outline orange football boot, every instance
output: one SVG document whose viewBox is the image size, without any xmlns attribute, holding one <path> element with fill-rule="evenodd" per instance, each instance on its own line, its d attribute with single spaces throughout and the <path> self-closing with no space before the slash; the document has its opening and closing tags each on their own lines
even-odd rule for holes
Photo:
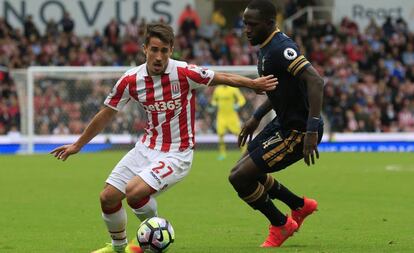
<svg viewBox="0 0 414 253">
<path fill-rule="evenodd" d="M 269 228 L 269 234 L 266 240 L 261 246 L 262 247 L 280 247 L 283 243 L 286 240 L 297 230 L 298 226 L 298 224 L 289 216 L 288 215 L 286 224 L 282 226 L 276 226 L 270 225 Z"/>
<path fill-rule="evenodd" d="M 292 210 L 291 215 L 298 225 L 298 229 L 299 229 L 306 217 L 316 211 L 317 211 L 317 208 L 318 204 L 316 200 L 304 197 L 304 206 L 301 208 L 297 210 Z"/>
</svg>

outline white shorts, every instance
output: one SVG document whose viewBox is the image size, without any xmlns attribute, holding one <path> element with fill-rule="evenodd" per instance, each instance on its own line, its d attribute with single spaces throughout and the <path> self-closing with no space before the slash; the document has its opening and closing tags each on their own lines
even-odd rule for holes
<svg viewBox="0 0 414 253">
<path fill-rule="evenodd" d="M 142 178 L 145 182 L 158 192 L 160 192 L 170 187 L 184 178 L 189 172 L 191 167 L 193 156 L 193 149 L 188 149 L 181 152 L 163 152 L 151 149 L 141 144 L 136 146 L 125 155 L 114 168 L 106 181 L 109 184 L 113 186 L 125 194 L 126 185 L 133 177 L 138 176 Z"/>
</svg>

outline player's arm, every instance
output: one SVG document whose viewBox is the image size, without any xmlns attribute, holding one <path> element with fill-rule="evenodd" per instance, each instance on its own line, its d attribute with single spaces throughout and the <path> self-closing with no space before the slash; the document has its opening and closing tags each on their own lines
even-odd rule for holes
<svg viewBox="0 0 414 253">
<path fill-rule="evenodd" d="M 322 105 L 323 87 L 323 80 L 304 55 L 302 55 L 295 44 L 290 44 L 283 48 L 283 52 L 279 51 L 274 52 L 275 57 L 274 62 L 279 64 L 293 76 L 304 82 L 307 87 L 309 105 L 310 109 L 307 124 L 306 135 L 305 133 L 303 152 L 304 156 L 304 160 L 307 165 L 310 165 L 310 160 L 314 165 L 314 154 L 319 159 L 319 154 L 317 149 L 319 120 Z"/>
<path fill-rule="evenodd" d="M 268 91 L 275 89 L 277 84 L 277 78 L 273 77 L 273 75 L 270 75 L 253 79 L 248 78 L 240 75 L 228 73 L 219 72 L 215 72 L 214 77 L 210 84 L 210 85 L 214 85 L 223 84 L 235 87 L 245 87 L 257 90 L 261 90 Z"/>
<path fill-rule="evenodd" d="M 70 155 L 78 153 L 84 145 L 85 145 L 104 129 L 107 125 L 112 119 L 117 112 L 118 111 L 106 106 L 98 112 L 91 121 L 86 128 L 77 141 L 71 144 L 61 146 L 57 148 L 50 152 L 52 154 L 60 160 L 65 161 Z"/>
<path fill-rule="evenodd" d="M 272 109 L 272 105 L 269 99 L 266 99 L 256 110 L 250 118 L 244 124 L 240 133 L 238 137 L 238 143 L 239 147 L 244 146 L 247 140 L 251 141 L 252 137 L 260 122 L 263 117 Z"/>
<path fill-rule="evenodd" d="M 308 95 L 309 107 L 309 114 L 307 124 L 307 129 L 306 134 L 304 140 L 304 145 L 303 150 L 305 163 L 309 166 L 311 162 L 315 164 L 314 153 L 318 159 L 319 155 L 317 147 L 318 141 L 318 129 L 319 125 L 322 106 L 323 94 L 323 90 L 324 82 L 322 78 L 318 73 L 312 66 L 308 66 L 302 73 L 299 78 L 306 83 L 307 87 Z"/>
</svg>

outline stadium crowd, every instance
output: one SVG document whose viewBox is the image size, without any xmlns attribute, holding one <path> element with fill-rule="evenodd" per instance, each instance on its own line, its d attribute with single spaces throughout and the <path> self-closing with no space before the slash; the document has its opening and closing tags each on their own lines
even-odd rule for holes
<svg viewBox="0 0 414 253">
<path fill-rule="evenodd" d="M 408 29 L 407 23 L 402 18 L 395 20 L 389 18 L 382 24 L 377 24 L 373 19 L 367 27 L 360 27 L 350 19 L 344 18 L 340 24 L 334 24 L 330 21 L 308 24 L 304 22 L 296 22 L 294 31 L 284 31 L 293 37 L 305 55 L 325 78 L 325 93 L 323 110 L 330 130 L 334 132 L 389 132 L 414 131 L 414 33 Z M 79 36 L 74 31 L 76 23 L 67 12 L 61 21 L 57 22 L 50 20 L 42 34 L 28 15 L 23 27 L 11 27 L 4 19 L 0 18 L 0 136 L 20 129 L 20 113 L 16 86 L 8 70 L 36 65 L 45 66 L 132 66 L 141 64 L 144 60 L 141 46 L 146 19 L 132 19 L 124 26 L 119 25 L 115 19 L 111 20 L 103 31 L 96 31 L 89 36 Z M 242 33 L 243 23 L 240 15 L 229 23 L 219 8 L 214 11 L 211 19 L 204 24 L 200 22 L 197 12 L 189 6 L 179 17 L 173 58 L 180 59 L 199 65 L 256 65 L 256 48 L 249 45 Z M 91 116 L 98 110 L 117 77 L 99 80 L 63 79 L 48 77 L 36 79 L 35 92 L 35 130 L 37 134 L 80 134 Z M 203 133 L 214 133 L 214 112 L 209 105 L 212 89 L 205 89 L 198 92 L 197 131 Z M 124 112 L 106 131 L 116 133 L 132 133 L 142 130 L 146 123 L 142 111 L 130 110 L 135 113 Z M 250 91 L 243 90 L 248 102 L 240 111 L 241 118 L 246 119 L 261 98 Z M 284 13 L 288 16 L 294 6 L 287 5 Z"/>
</svg>

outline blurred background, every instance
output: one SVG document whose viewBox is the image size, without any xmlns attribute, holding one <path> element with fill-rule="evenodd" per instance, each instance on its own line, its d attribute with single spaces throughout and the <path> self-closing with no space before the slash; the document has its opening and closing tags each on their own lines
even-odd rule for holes
<svg viewBox="0 0 414 253">
<path fill-rule="evenodd" d="M 173 58 L 208 67 L 242 74 L 252 77 L 256 76 L 256 53 L 258 49 L 249 45 L 243 33 L 242 13 L 249 0 L 82 0 L 76 1 L 52 0 L 0 0 L 0 153 L 28 153 L 49 151 L 53 146 L 75 140 L 102 105 L 103 101 L 118 78 L 128 67 L 140 65 L 145 61 L 141 46 L 145 24 L 155 21 L 166 22 L 174 27 L 176 37 Z M 414 2 L 410 0 L 346 0 L 274 0 L 278 10 L 277 21 L 280 29 L 295 40 L 302 52 L 325 79 L 325 91 L 323 111 L 327 128 L 321 148 L 327 151 L 414 151 Z M 146 124 L 146 119 L 142 110 L 132 104 L 99 136 L 91 143 L 98 149 L 113 148 L 113 144 L 129 146 L 136 141 Z M 200 89 L 197 95 L 196 128 L 200 145 L 214 145 L 217 141 L 215 133 L 215 109 L 210 105 L 213 89 Z M 242 121 L 248 118 L 254 109 L 265 98 L 243 88 L 242 92 L 248 102 L 238 110 Z M 226 141 L 234 144 L 236 136 L 226 136 Z"/>
</svg>

